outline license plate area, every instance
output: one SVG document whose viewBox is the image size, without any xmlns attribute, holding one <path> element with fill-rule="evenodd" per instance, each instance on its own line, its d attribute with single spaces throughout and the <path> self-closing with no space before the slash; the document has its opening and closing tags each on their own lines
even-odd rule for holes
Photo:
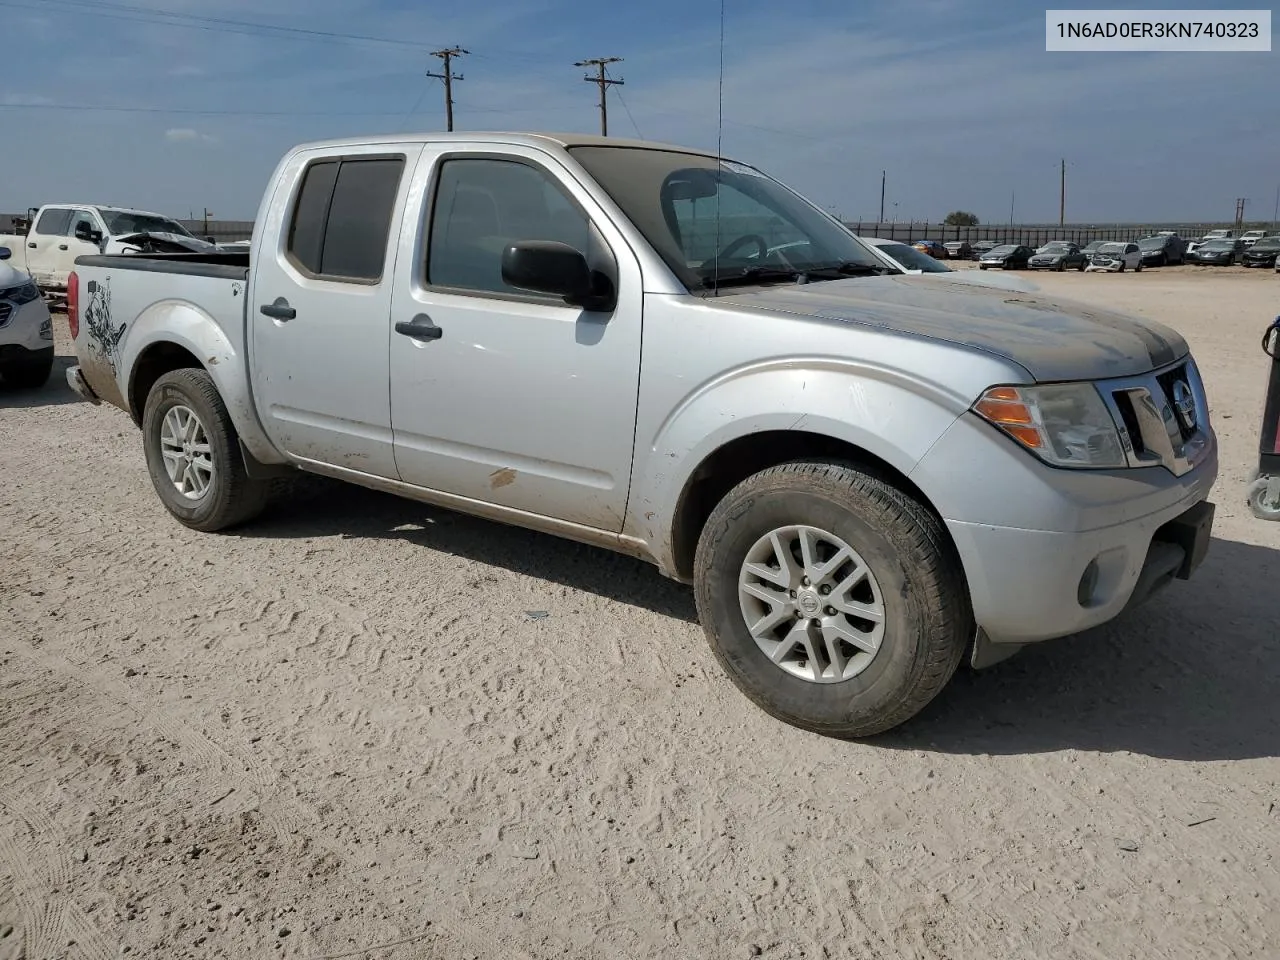
<svg viewBox="0 0 1280 960">
<path fill-rule="evenodd" d="M 1202 563 L 1207 555 L 1212 536 L 1212 530 L 1215 513 L 1215 504 L 1203 500 L 1157 530 L 1153 540 L 1176 544 L 1184 549 L 1185 558 L 1176 575 L 1178 579 L 1187 580 Z"/>
</svg>

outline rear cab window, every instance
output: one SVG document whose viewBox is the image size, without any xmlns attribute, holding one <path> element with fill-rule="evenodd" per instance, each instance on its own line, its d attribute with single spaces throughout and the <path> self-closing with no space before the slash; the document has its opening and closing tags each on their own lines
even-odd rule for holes
<svg viewBox="0 0 1280 960">
<path fill-rule="evenodd" d="M 369 284 L 381 282 L 385 269 L 388 242 L 406 158 L 398 156 L 363 156 L 323 158 L 310 163 L 302 176 L 288 232 L 286 255 L 299 270 L 316 279 Z"/>
</svg>

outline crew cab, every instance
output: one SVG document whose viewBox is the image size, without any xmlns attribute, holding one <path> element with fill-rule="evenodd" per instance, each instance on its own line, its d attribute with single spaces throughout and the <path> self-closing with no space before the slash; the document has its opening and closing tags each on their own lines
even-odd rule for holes
<svg viewBox="0 0 1280 960">
<path fill-rule="evenodd" d="M 146 211 L 91 204 L 50 204 L 39 208 L 29 220 L 29 227 L 20 234 L 0 236 L 0 246 L 8 247 L 13 255 L 13 266 L 29 273 L 43 291 L 56 297 L 65 291 L 67 279 L 77 256 L 99 253 L 107 254 L 149 252 L 157 247 L 166 250 L 214 251 L 217 245 L 197 238 L 173 219 Z"/>
<path fill-rule="evenodd" d="M 983 667 L 1030 643 L 1076 633 L 1110 620 L 1173 580 L 1192 576 L 1209 548 L 1218 450 L 1201 376 L 1183 338 L 1159 324 L 1045 295 L 953 281 L 950 274 L 905 275 L 826 212 L 752 166 L 683 147 L 577 135 L 458 133 L 320 142 L 292 148 L 278 165 L 261 201 L 249 254 L 81 256 L 69 286 L 69 320 L 78 361 L 67 377 L 82 398 L 118 405 L 134 419 L 156 495 L 176 520 L 200 532 L 229 529 L 261 513 L 274 475 L 300 469 L 640 557 L 692 587 L 710 647 L 733 682 L 766 712 L 803 728 L 841 737 L 866 737 L 903 723 L 940 691 L 964 657 Z M 637 652 L 664 638 L 635 638 Z"/>
</svg>

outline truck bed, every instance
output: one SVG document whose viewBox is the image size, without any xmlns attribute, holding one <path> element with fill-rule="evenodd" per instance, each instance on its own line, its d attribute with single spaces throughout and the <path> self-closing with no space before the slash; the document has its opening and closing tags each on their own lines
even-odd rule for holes
<svg viewBox="0 0 1280 960">
<path fill-rule="evenodd" d="M 76 258 L 78 326 L 74 343 L 82 376 L 97 398 L 122 407 L 138 418 L 145 395 L 133 396 L 125 373 L 136 368 L 140 357 L 156 342 L 166 345 L 163 349 L 183 348 L 227 390 L 225 395 L 245 397 L 244 300 L 249 272 L 249 253 L 216 253 L 189 254 L 87 255 Z"/>
</svg>

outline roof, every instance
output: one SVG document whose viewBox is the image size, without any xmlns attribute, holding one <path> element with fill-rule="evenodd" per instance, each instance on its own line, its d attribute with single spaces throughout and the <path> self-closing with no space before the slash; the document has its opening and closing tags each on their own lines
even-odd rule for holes
<svg viewBox="0 0 1280 960">
<path fill-rule="evenodd" d="M 541 147 L 551 146 L 563 148 L 602 146 L 660 150 L 665 150 L 715 158 L 715 153 L 682 146 L 654 141 L 575 133 L 533 132 L 505 132 L 497 131 L 444 133 L 432 131 L 413 134 L 390 134 L 315 141 L 299 144 L 295 149 L 308 149 L 321 147 L 356 146 L 381 144 L 430 142 L 487 143 Z"/>
<path fill-rule="evenodd" d="M 99 203 L 82 203 L 58 201 L 41 205 L 41 209 L 48 207 L 61 208 L 93 209 L 118 213 L 140 214 L 150 216 L 158 216 L 167 219 L 177 219 L 172 217 L 152 211 Z"/>
</svg>

